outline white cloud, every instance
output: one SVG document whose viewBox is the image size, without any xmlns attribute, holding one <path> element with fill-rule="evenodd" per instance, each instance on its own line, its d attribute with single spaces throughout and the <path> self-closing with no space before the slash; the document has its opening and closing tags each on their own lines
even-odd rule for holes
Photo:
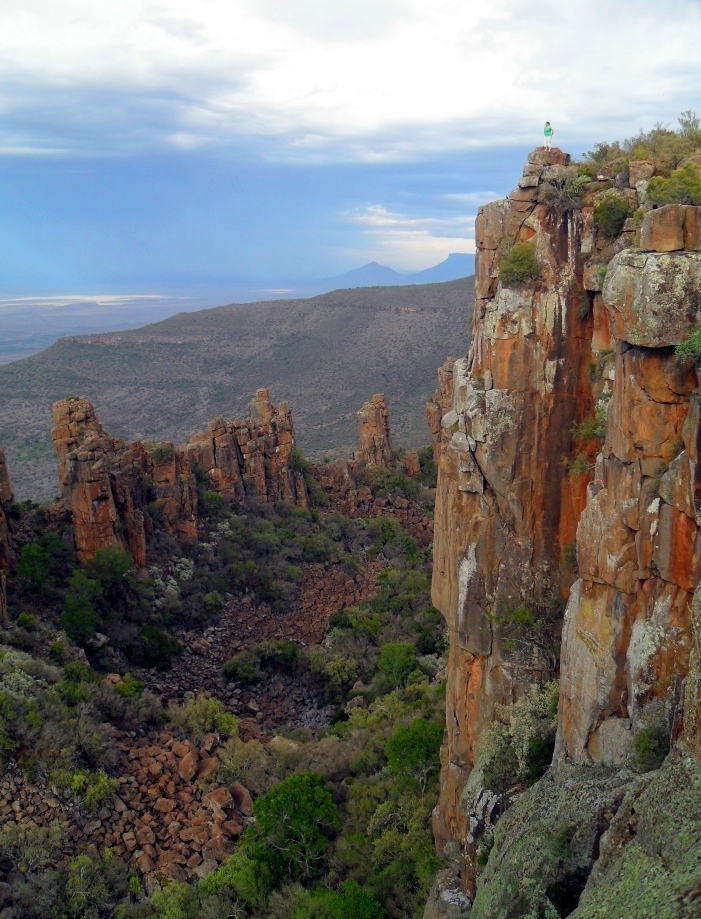
<svg viewBox="0 0 701 919">
<path fill-rule="evenodd" d="M 544 118 L 552 120 L 564 145 L 581 138 L 618 135 L 699 103 L 701 9 L 695 0 L 673 0 L 663 5 L 651 0 L 532 0 L 527 6 L 514 0 L 309 0 L 86 0 L 0 0 L 0 90 L 0 109 L 7 123 L 30 116 L 38 95 L 54 101 L 54 149 L 66 144 L 113 147 L 109 126 L 128 143 L 178 143 L 177 138 L 203 137 L 219 143 L 243 137 L 267 138 L 268 154 L 310 159 L 326 156 L 373 160 L 407 158 L 423 151 L 518 142 L 535 144 Z M 87 129 L 72 137 L 76 122 L 95 126 L 92 137 Z"/>
<path fill-rule="evenodd" d="M 474 215 L 460 215 L 435 218 L 404 215 L 389 211 L 381 204 L 373 204 L 346 214 L 346 219 L 360 228 L 366 244 L 350 249 L 345 249 L 342 254 L 355 260 L 377 261 L 395 268 L 414 271 L 429 267 L 444 259 L 451 253 L 474 253 Z"/>
</svg>

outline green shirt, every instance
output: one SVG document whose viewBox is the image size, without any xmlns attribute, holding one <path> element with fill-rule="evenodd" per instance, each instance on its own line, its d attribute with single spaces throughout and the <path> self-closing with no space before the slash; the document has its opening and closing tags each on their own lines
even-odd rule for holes
<svg viewBox="0 0 701 919">
<path fill-rule="evenodd" d="M 551 137 L 554 132 L 553 128 L 550 125 L 546 125 L 544 129 L 544 135 L 547 137 Z"/>
</svg>

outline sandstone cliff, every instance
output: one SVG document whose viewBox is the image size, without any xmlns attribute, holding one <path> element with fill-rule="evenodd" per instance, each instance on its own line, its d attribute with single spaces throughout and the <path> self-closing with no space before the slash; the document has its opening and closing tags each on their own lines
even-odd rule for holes
<svg viewBox="0 0 701 919">
<path fill-rule="evenodd" d="M 391 469 L 394 463 L 390 432 L 389 413 L 384 394 L 375 394 L 371 401 L 365 403 L 358 414 L 359 422 L 359 448 L 355 453 L 355 461 L 368 465 Z"/>
<path fill-rule="evenodd" d="M 481 208 L 477 217 L 476 296 L 472 346 L 467 357 L 447 363 L 439 374 L 440 387 L 428 411 L 439 469 L 434 550 L 433 601 L 446 617 L 450 632 L 447 735 L 444 749 L 441 802 L 434 826 L 439 847 L 452 838 L 466 845 L 468 813 L 461 796 L 476 759 L 481 735 L 494 719 L 495 705 L 513 702 L 531 684 L 544 682 L 556 673 L 556 648 L 563 580 L 560 566 L 563 550 L 574 538 L 587 482 L 572 481 L 564 464 L 572 449 L 571 425 L 593 411 L 593 397 L 587 369 L 591 360 L 590 329 L 575 316 L 581 298 L 584 261 L 581 244 L 584 218 L 580 210 L 559 215 L 554 207 L 539 201 L 544 180 L 570 158 L 555 150 L 531 154 L 519 187 L 507 199 Z M 508 287 L 497 280 L 500 261 L 515 242 L 530 242 L 540 266 L 540 278 L 527 284 Z M 527 607 L 535 623 L 545 623 L 548 628 L 518 628 L 517 609 Z"/>
<path fill-rule="evenodd" d="M 508 824 L 478 884 L 476 850 L 487 812 L 496 817 L 511 800 L 488 794 L 476 770 L 486 729 L 532 686 L 561 674 L 553 790 L 544 787 L 541 804 L 554 827 L 575 798 L 580 804 L 582 835 L 579 868 L 583 886 L 598 851 L 598 837 L 621 804 L 636 736 L 646 731 L 662 744 L 683 735 L 699 759 L 700 622 L 692 596 L 698 580 L 697 535 L 701 517 L 698 494 L 699 392 L 693 361 L 676 361 L 674 349 L 701 321 L 699 208 L 672 205 L 646 214 L 640 230 L 630 219 L 612 239 L 595 224 L 593 208 L 605 186 L 582 183 L 578 200 L 564 204 L 557 190 L 567 157 L 558 150 L 531 154 L 518 188 L 505 200 L 481 208 L 477 220 L 476 300 L 472 347 L 466 359 L 450 360 L 439 372 L 439 388 L 427 411 L 439 470 L 435 528 L 433 598 L 450 625 L 450 653 L 441 799 L 434 818 L 438 848 L 456 853 L 459 882 L 446 882 L 426 915 L 468 915 L 475 891 L 474 916 L 508 916 L 508 903 L 531 904 L 500 887 L 509 871 L 523 873 L 527 849 L 531 865 L 537 865 L 537 814 L 525 806 Z M 515 242 L 531 243 L 539 275 L 526 283 L 508 285 L 498 278 L 504 257 Z M 634 207 L 645 202 L 646 177 L 631 163 L 630 186 L 617 192 Z M 583 777 L 594 767 L 624 769 L 618 781 Z M 516 833 L 526 846 L 517 862 L 509 832 Z M 600 915 L 587 887 L 588 915 Z M 601 781 L 599 797 L 579 793 Z M 547 871 L 527 880 L 544 888 Z"/>
<path fill-rule="evenodd" d="M 72 516 L 76 550 L 81 561 L 87 560 L 100 548 L 119 543 L 130 551 L 138 568 L 145 566 L 147 538 L 157 517 L 168 532 L 191 538 L 197 537 L 198 505 L 198 477 L 205 486 L 240 504 L 253 498 L 264 502 L 286 500 L 307 506 L 307 494 L 303 476 L 289 465 L 290 454 L 294 446 L 294 433 L 289 405 L 282 403 L 278 409 L 270 401 L 267 391 L 261 388 L 251 404 L 249 419 L 228 422 L 218 419 L 210 423 L 206 431 L 194 435 L 185 445 L 126 443 L 105 433 L 88 399 L 74 398 L 55 403 L 53 438 L 59 460 L 59 477 L 64 501 Z"/>
</svg>

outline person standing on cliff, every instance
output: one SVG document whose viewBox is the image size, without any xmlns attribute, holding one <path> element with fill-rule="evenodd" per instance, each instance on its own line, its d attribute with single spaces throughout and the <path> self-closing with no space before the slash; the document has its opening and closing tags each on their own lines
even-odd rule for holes
<svg viewBox="0 0 701 919">
<path fill-rule="evenodd" d="M 554 134 L 554 130 L 549 121 L 546 121 L 544 129 L 544 147 L 547 151 L 551 149 L 552 142 L 552 138 Z"/>
</svg>

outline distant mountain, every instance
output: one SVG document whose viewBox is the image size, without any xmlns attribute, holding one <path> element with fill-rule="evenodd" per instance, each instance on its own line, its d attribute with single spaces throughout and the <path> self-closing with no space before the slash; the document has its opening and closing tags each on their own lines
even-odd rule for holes
<svg viewBox="0 0 701 919">
<path fill-rule="evenodd" d="M 25 297 L 15 300 L 0 300 L 0 365 L 35 354 L 64 336 L 99 333 L 128 328 L 135 328 L 161 320 L 183 311 L 192 312 L 228 303 L 247 303 L 282 299 L 314 297 L 334 290 L 439 283 L 461 279 L 474 274 L 474 256 L 454 252 L 438 265 L 418 272 L 403 273 L 373 261 L 355 269 L 327 278 L 308 280 L 279 281 L 263 286 L 252 281 L 238 281 L 226 286 L 222 285 L 135 295 L 122 294 L 91 297 L 85 296 Z"/>
<path fill-rule="evenodd" d="M 474 274 L 474 254 L 451 253 L 444 261 L 433 267 L 408 275 L 404 283 L 432 283 L 456 280 Z"/>
<path fill-rule="evenodd" d="M 308 283 L 312 286 L 317 285 L 324 285 L 327 289 L 345 289 L 357 287 L 385 286 L 389 285 L 393 286 L 408 283 L 407 276 L 393 269 L 373 261 L 350 271 L 314 282 L 301 282 L 304 284 Z"/>
</svg>

